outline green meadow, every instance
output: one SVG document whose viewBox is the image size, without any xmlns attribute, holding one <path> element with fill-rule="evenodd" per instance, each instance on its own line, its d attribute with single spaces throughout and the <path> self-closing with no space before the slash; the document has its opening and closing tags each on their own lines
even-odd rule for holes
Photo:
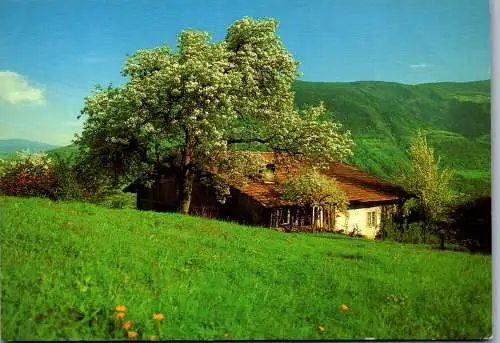
<svg viewBox="0 0 500 343">
<path fill-rule="evenodd" d="M 112 210 L 86 203 L 49 201 L 45 199 L 0 197 L 1 285 L 1 339 L 6 340 L 81 340 L 124 339 L 125 332 L 120 326 L 129 319 L 129 331 L 137 333 L 137 339 L 151 339 L 231 340 L 266 339 L 334 340 L 375 338 L 380 339 L 481 339 L 492 335 L 492 283 L 491 256 L 437 250 L 424 246 L 367 240 L 332 234 L 310 234 L 288 233 L 171 213 L 142 212 L 130 209 Z M 115 308 L 120 304 L 126 307 L 125 317 L 117 320 Z M 154 314 L 164 314 L 164 320 L 153 320 Z"/>
</svg>

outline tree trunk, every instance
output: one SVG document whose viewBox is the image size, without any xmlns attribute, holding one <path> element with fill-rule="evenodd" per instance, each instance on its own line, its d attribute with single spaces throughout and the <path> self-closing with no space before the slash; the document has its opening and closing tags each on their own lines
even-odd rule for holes
<svg viewBox="0 0 500 343">
<path fill-rule="evenodd" d="M 427 224 L 428 226 L 427 222 L 425 222 L 422 228 L 423 238 L 423 244 L 427 243 L 426 242 Z"/>
<path fill-rule="evenodd" d="M 337 214 L 337 207 L 333 207 L 332 214 L 332 221 L 333 231 L 337 230 L 336 229 L 336 225 L 337 221 L 336 222 Z"/>
<path fill-rule="evenodd" d="M 194 172 L 191 166 L 192 152 L 192 139 L 190 134 L 186 131 L 185 144 L 182 154 L 181 169 L 180 178 L 179 207 L 179 212 L 183 214 L 188 214 L 190 206 L 191 201 L 192 189 L 194 177 Z"/>
<path fill-rule="evenodd" d="M 180 202 L 179 209 L 180 213 L 184 214 L 188 214 L 189 212 L 191 200 L 193 181 L 194 177 L 194 173 L 190 169 L 186 169 L 183 173 L 182 176 L 180 194 Z"/>
</svg>

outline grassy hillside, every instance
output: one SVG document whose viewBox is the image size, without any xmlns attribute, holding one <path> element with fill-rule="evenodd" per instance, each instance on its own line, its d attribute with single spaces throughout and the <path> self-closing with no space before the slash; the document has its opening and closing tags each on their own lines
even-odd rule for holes
<svg viewBox="0 0 500 343">
<path fill-rule="evenodd" d="M 429 135 L 429 142 L 440 156 L 443 165 L 457 170 L 456 188 L 469 193 L 488 193 L 491 181 L 490 170 L 490 81 L 484 81 L 461 83 L 443 83 L 412 85 L 372 81 L 345 83 L 302 82 L 295 83 L 296 101 L 299 106 L 315 104 L 322 100 L 334 114 L 334 119 L 338 120 L 353 133 L 357 144 L 352 162 L 362 168 L 387 179 L 393 178 L 398 172 L 399 167 L 409 165 L 405 151 L 411 139 L 419 128 Z"/>
<path fill-rule="evenodd" d="M 132 327 L 143 340 L 153 335 L 165 340 L 174 339 L 214 340 L 233 339 L 358 339 L 373 337 L 379 339 L 479 339 L 492 334 L 492 308 L 491 257 L 447 251 L 441 252 L 417 246 L 363 240 L 336 235 L 288 234 L 195 217 L 130 210 L 109 210 L 82 203 L 55 203 L 47 200 L 0 197 L 1 285 L 1 331 L 3 340 L 90 340 L 123 338 L 119 320 L 114 318 L 116 305 L 125 305 L 127 309 L 125 320 L 133 320 Z M 164 313 L 164 321 L 154 322 L 153 313 Z"/>
<path fill-rule="evenodd" d="M 48 156 L 56 156 L 56 155 L 66 160 L 69 159 L 73 159 L 77 156 L 79 152 L 78 148 L 74 143 L 70 145 L 53 149 L 47 151 Z"/>
</svg>

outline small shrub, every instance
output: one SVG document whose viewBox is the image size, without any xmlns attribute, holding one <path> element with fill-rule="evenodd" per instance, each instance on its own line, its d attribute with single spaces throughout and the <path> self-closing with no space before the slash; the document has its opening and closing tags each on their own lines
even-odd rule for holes
<svg viewBox="0 0 500 343">
<path fill-rule="evenodd" d="M 111 194 L 105 196 L 103 200 L 97 202 L 98 204 L 109 208 L 116 209 L 135 208 L 136 204 L 135 194 L 129 193 L 125 193 L 120 190 L 116 190 Z"/>
<path fill-rule="evenodd" d="M 52 166 L 52 174 L 53 180 L 52 195 L 55 200 L 82 200 L 89 199 L 90 196 L 84 185 L 81 175 L 79 175 L 77 167 L 71 164 L 57 155 Z"/>
<path fill-rule="evenodd" d="M 391 241 L 403 243 L 420 244 L 431 244 L 429 245 L 439 244 L 439 238 L 437 234 L 433 233 L 424 232 L 424 226 L 423 222 L 418 221 L 418 222 L 409 223 L 407 226 L 405 222 L 400 228 L 400 224 L 389 220 L 382 226 L 381 231 L 378 238 Z"/>
<path fill-rule="evenodd" d="M 378 234 L 377 238 L 384 240 L 387 240 L 400 242 L 402 239 L 402 230 L 400 230 L 399 223 L 395 222 L 392 217 L 389 217 L 382 221 L 381 229 L 380 230 Z"/>
</svg>

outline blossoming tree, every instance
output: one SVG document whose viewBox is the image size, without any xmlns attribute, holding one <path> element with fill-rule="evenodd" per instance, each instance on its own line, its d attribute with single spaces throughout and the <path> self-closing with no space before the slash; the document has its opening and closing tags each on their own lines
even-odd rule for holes
<svg viewBox="0 0 500 343">
<path fill-rule="evenodd" d="M 278 22 L 273 19 L 256 20 L 246 17 L 229 26 L 225 39 L 215 43 L 209 33 L 196 31 L 182 31 L 178 36 L 176 50 L 164 46 L 138 51 L 128 58 L 121 73 L 129 79 L 124 85 L 117 87 L 98 87 L 86 98 L 82 113 L 86 118 L 83 132 L 75 141 L 87 155 L 87 161 L 103 172 L 109 172 L 116 176 L 132 176 L 154 166 L 158 167 L 168 162 L 177 169 L 180 182 L 180 211 L 185 214 L 189 210 L 193 180 L 198 171 L 215 168 L 229 177 L 239 178 L 254 172 L 262 162 L 257 155 L 241 152 L 228 154 L 245 144 L 254 144 L 265 150 L 284 151 L 310 159 L 311 163 L 319 166 L 333 160 L 340 160 L 350 155 L 353 142 L 349 132 L 341 132 L 341 124 L 320 120 L 326 109 L 322 104 L 300 111 L 295 108 L 292 85 L 297 76 L 297 64 L 276 34 Z"/>
<path fill-rule="evenodd" d="M 313 207 L 313 227 L 317 225 L 316 221 L 314 209 L 318 210 L 317 215 L 321 211 L 327 220 L 330 229 L 335 228 L 336 213 L 340 212 L 346 215 L 349 203 L 346 193 L 341 188 L 339 183 L 335 180 L 313 171 L 306 174 L 293 177 L 287 180 L 281 185 L 279 190 L 281 198 L 303 207 Z"/>
<path fill-rule="evenodd" d="M 434 149 L 429 146 L 425 135 L 419 131 L 413 140 L 408 151 L 411 163 L 409 170 L 402 170 L 398 182 L 418 197 L 409 201 L 407 205 L 411 210 L 415 210 L 423 216 L 423 239 L 425 243 L 427 233 L 439 232 L 441 240 L 441 248 L 444 249 L 445 241 L 445 223 L 450 221 L 449 215 L 451 206 L 457 199 L 450 185 L 454 174 L 453 170 L 446 168 L 442 169 L 439 165 L 439 158 L 434 154 Z"/>
</svg>

